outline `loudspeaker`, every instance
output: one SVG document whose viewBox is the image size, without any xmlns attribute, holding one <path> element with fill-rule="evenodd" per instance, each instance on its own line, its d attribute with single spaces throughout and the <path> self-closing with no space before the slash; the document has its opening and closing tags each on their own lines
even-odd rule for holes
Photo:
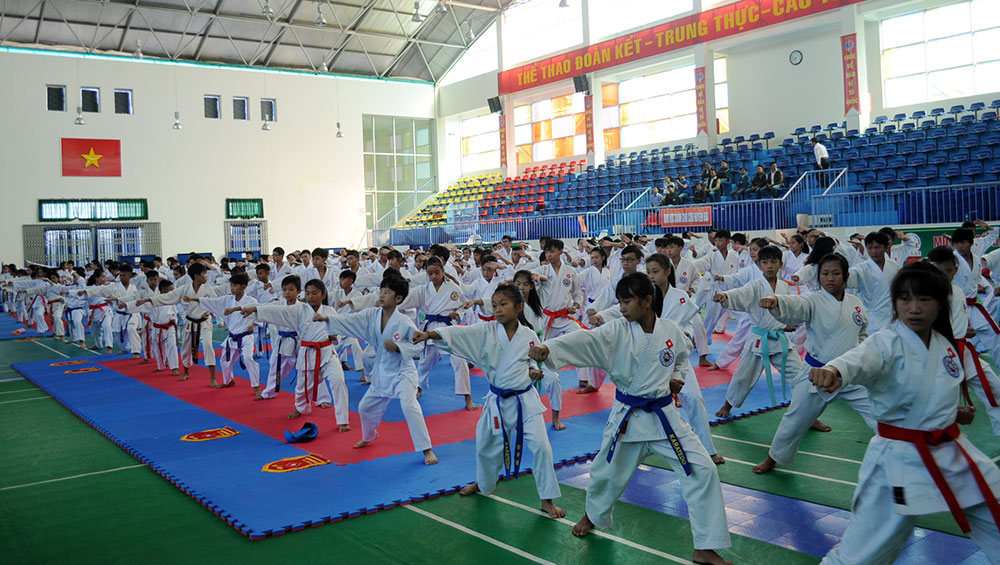
<svg viewBox="0 0 1000 565">
<path fill-rule="evenodd" d="M 581 92 L 586 94 L 590 94 L 590 87 L 589 82 L 586 75 L 581 75 L 573 77 L 575 92 Z"/>
<path fill-rule="evenodd" d="M 494 97 L 487 100 L 491 113 L 502 113 L 503 110 L 501 104 L 499 97 Z"/>
</svg>

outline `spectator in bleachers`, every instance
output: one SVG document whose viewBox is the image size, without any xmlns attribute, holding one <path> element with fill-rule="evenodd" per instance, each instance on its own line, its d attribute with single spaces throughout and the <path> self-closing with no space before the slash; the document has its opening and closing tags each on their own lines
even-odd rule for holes
<svg viewBox="0 0 1000 565">
<path fill-rule="evenodd" d="M 711 175 L 711 171 L 715 170 L 710 162 L 706 161 L 703 166 L 701 177 L 702 182 L 705 183 L 707 182 Z"/>
<path fill-rule="evenodd" d="M 686 174 L 682 172 L 680 173 L 676 183 L 678 191 L 687 192 L 689 188 L 689 182 L 687 181 Z"/>
<path fill-rule="evenodd" d="M 723 187 L 722 180 L 718 175 L 716 169 L 711 169 L 710 172 L 709 177 L 705 183 L 708 201 L 713 202 L 720 202 L 723 194 Z"/>
<path fill-rule="evenodd" d="M 723 160 L 720 164 L 720 167 L 716 171 L 717 175 L 723 183 L 729 183 L 730 181 L 731 171 L 727 161 Z"/>
<path fill-rule="evenodd" d="M 757 165 L 756 169 L 756 173 L 751 182 L 749 190 L 745 191 L 743 194 L 744 199 L 751 198 L 759 198 L 767 185 L 768 177 L 767 173 L 765 173 L 763 165 Z"/>
<path fill-rule="evenodd" d="M 776 162 L 771 162 L 766 185 L 763 191 L 762 190 L 764 196 L 773 198 L 783 189 L 783 174 Z"/>
<path fill-rule="evenodd" d="M 693 193 L 693 202 L 697 204 L 702 204 L 706 203 L 708 198 L 708 194 L 701 182 L 698 182 L 695 186 Z"/>
<path fill-rule="evenodd" d="M 675 185 L 671 185 L 667 190 L 662 199 L 662 205 L 667 206 L 684 204 L 688 195 L 685 193 L 678 191 Z"/>
<path fill-rule="evenodd" d="M 655 208 L 661 206 L 664 200 L 665 194 L 666 196 L 666 191 L 662 192 L 660 191 L 659 187 L 654 186 L 652 192 L 650 193 L 648 206 L 651 208 Z"/>
<path fill-rule="evenodd" d="M 816 164 L 815 168 L 818 170 L 824 170 L 829 168 L 830 164 L 828 151 L 824 145 L 819 141 L 817 137 L 813 137 L 811 140 L 813 147 Z"/>
<path fill-rule="evenodd" d="M 676 188 L 676 184 L 670 175 L 666 175 L 664 179 L 663 186 L 663 192 L 665 193 L 672 187 Z"/>
<path fill-rule="evenodd" d="M 751 184 L 751 180 L 745 168 L 746 167 L 741 167 L 740 172 L 735 181 L 736 188 L 733 193 L 733 197 L 736 201 L 740 199 L 750 190 Z"/>
</svg>

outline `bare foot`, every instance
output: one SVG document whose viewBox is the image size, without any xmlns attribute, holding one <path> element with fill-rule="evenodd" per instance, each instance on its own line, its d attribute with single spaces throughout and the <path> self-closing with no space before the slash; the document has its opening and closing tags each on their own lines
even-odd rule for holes
<svg viewBox="0 0 1000 565">
<path fill-rule="evenodd" d="M 147 359 L 143 359 L 138 363 L 141 365 L 148 364 L 149 362 L 149 360 Z"/>
<path fill-rule="evenodd" d="M 422 388 L 418 386 L 416 397 L 418 400 L 422 395 Z"/>
<path fill-rule="evenodd" d="M 256 401 L 264 400 L 264 397 L 260 394 L 255 394 L 253 400 Z"/>
<path fill-rule="evenodd" d="M 184 381 L 188 380 L 189 376 L 187 373 L 185 373 L 176 380 L 180 381 Z M 177 373 L 176 369 L 175 371 L 172 373 L 176 375 Z"/>
<path fill-rule="evenodd" d="M 318 407 L 323 409 L 327 409 L 333 406 L 332 405 L 330 402 L 319 403 Z"/>
<path fill-rule="evenodd" d="M 363 383 L 367 381 L 366 377 L 363 374 L 358 380 L 358 382 L 362 382 Z"/>
<path fill-rule="evenodd" d="M 353 371 L 354 369 L 355 368 L 351 367 L 344 362 L 342 360 L 341 364 L 344 371 Z"/>
<path fill-rule="evenodd" d="M 220 388 L 219 385 L 213 377 L 210 381 L 210 385 L 208 385 L 212 388 Z"/>
<path fill-rule="evenodd" d="M 725 460 L 722 456 L 717 454 L 712 454 L 711 458 L 714 464 L 718 465 L 725 464 Z"/>
<path fill-rule="evenodd" d="M 235 380 L 233 380 L 228 383 L 224 384 L 218 386 L 218 388 L 227 388 L 234 387 L 235 385 Z"/>
<path fill-rule="evenodd" d="M 715 330 L 711 333 L 716 334 L 723 334 L 726 333 L 722 330 Z"/>
<path fill-rule="evenodd" d="M 363 448 L 369 445 L 372 442 L 364 441 L 366 440 L 362 440 L 355 443 L 353 447 L 356 448 Z M 376 430 L 375 437 L 372 441 L 373 441 L 378 438 L 378 434 Z"/>
<path fill-rule="evenodd" d="M 111 354 L 113 353 L 113 349 L 111 348 L 106 348 L 105 353 L 107 354 Z"/>
<path fill-rule="evenodd" d="M 573 535 L 580 537 L 588 535 L 595 527 L 587 515 L 585 514 L 583 518 L 579 519 L 581 520 L 575 524 L 572 531 Z"/>
<path fill-rule="evenodd" d="M 178 370 L 174 369 L 170 371 L 173 376 L 179 376 L 180 374 Z M 184 379 L 180 379 L 178 380 L 182 380 L 186 379 L 186 377 L 185 375 Z"/>
<path fill-rule="evenodd" d="M 557 417 L 558 418 L 553 418 L 552 423 L 554 429 L 558 431 L 564 430 L 566 429 L 566 425 L 562 423 L 561 419 Z"/>
<path fill-rule="evenodd" d="M 297 409 L 291 413 L 286 417 L 289 419 L 295 419 L 301 416 L 301 414 Z"/>
<path fill-rule="evenodd" d="M 423 451 L 424 456 L 425 460 L 425 465 L 433 465 L 438 463 L 439 461 L 437 457 L 433 452 L 432 448 L 427 448 L 429 449 Z"/>
<path fill-rule="evenodd" d="M 714 565 L 734 565 L 731 561 L 726 560 L 713 550 L 694 550 L 692 556 L 692 560 L 694 563 Z"/>
<path fill-rule="evenodd" d="M 556 519 L 562 518 L 566 516 L 566 511 L 554 504 L 551 499 L 542 499 L 542 511 L 548 513 L 551 518 Z"/>
<path fill-rule="evenodd" d="M 465 395 L 465 402 L 466 404 L 465 409 L 469 411 L 475 410 L 479 407 L 473 403 L 471 399 L 471 395 Z"/>
<path fill-rule="evenodd" d="M 351 428 L 349 424 L 338 424 L 338 431 L 341 432 L 346 432 L 351 431 Z"/>
<path fill-rule="evenodd" d="M 252 387 L 255 394 L 255 397 L 261 397 L 262 391 L 261 387 L 259 386 L 260 385 Z"/>
<path fill-rule="evenodd" d="M 459 492 L 460 496 L 466 496 L 480 492 L 481 492 L 478 483 L 473 483 L 462 488 Z"/>
<path fill-rule="evenodd" d="M 699 366 L 706 367 L 708 371 L 713 371 L 721 369 L 716 363 L 711 361 L 707 359 L 707 356 L 702 356 L 699 362 Z"/>
<path fill-rule="evenodd" d="M 829 432 L 833 429 L 828 425 L 824 424 L 824 423 L 817 419 L 811 426 L 811 430 L 812 429 L 822 432 Z"/>
<path fill-rule="evenodd" d="M 776 461 L 769 456 L 767 456 L 764 460 L 753 467 L 753 472 L 757 474 L 764 474 L 769 472 L 776 467 Z"/>
<path fill-rule="evenodd" d="M 729 416 L 732 406 L 727 400 L 722 407 L 716 413 L 716 417 L 721 418 L 725 418 Z"/>
<path fill-rule="evenodd" d="M 598 389 L 594 387 L 588 384 L 582 388 L 576 389 L 575 392 L 577 394 L 587 394 L 597 392 Z"/>
<path fill-rule="evenodd" d="M 132 355 L 133 360 L 134 359 L 139 359 L 141 358 L 140 354 L 136 353 Z M 144 361 L 140 363 L 140 364 L 148 362 L 149 361 Z"/>
</svg>

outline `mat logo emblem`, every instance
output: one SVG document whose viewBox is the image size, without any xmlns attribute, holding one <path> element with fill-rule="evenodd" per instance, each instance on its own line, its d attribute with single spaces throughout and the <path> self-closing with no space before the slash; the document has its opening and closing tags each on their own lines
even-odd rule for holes
<svg viewBox="0 0 1000 565">
<path fill-rule="evenodd" d="M 306 455 L 283 459 L 266 464 L 262 469 L 263 472 L 280 473 L 300 470 L 321 465 L 329 464 L 330 461 L 315 453 L 310 453 Z"/>
<path fill-rule="evenodd" d="M 21 335 L 25 333 L 27 331 L 24 329 L 18 329 L 11 332 L 11 335 Z"/>
<path fill-rule="evenodd" d="M 48 366 L 53 367 L 57 367 L 74 365 L 83 364 L 87 362 L 86 360 L 70 360 L 72 361 L 67 361 L 52 363 Z"/>
<path fill-rule="evenodd" d="M 232 437 L 240 434 L 240 432 L 227 426 L 227 427 L 206 430 L 185 435 L 180 438 L 181 441 L 186 441 L 197 442 Z"/>
<path fill-rule="evenodd" d="M 23 338 L 12 340 L 16 342 L 39 341 L 39 337 L 31 337 L 27 338 Z"/>
<path fill-rule="evenodd" d="M 96 372 L 102 370 L 98 367 L 86 367 L 88 368 L 75 369 L 64 371 L 64 374 L 76 374 L 83 373 Z"/>
</svg>

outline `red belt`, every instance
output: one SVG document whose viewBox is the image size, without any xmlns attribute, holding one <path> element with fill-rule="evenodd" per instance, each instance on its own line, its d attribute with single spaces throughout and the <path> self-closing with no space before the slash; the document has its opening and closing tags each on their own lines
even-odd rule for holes
<svg viewBox="0 0 1000 565">
<path fill-rule="evenodd" d="M 966 339 L 962 338 L 956 340 L 960 357 L 964 360 L 964 351 L 968 350 L 970 353 L 977 372 L 978 377 L 983 388 L 990 406 L 997 407 L 998 405 L 985 374 L 978 354 L 974 346 L 968 343 Z"/>
<path fill-rule="evenodd" d="M 176 326 L 176 320 L 172 320 L 169 322 L 163 324 L 152 323 L 150 317 L 146 319 L 153 325 L 153 327 L 159 330 L 157 337 L 157 346 L 159 353 L 159 359 L 166 365 L 166 360 L 164 357 L 162 348 L 163 334 L 164 331 Z M 149 350 L 148 337 L 151 332 L 147 327 L 147 353 Z"/>
<path fill-rule="evenodd" d="M 961 434 L 955 422 L 943 430 L 924 431 L 902 428 L 878 422 L 878 435 L 888 439 L 903 441 L 914 444 L 932 478 L 945 500 L 950 511 L 963 532 L 968 534 L 971 529 L 964 513 L 931 453 L 929 447 L 956 440 Z M 954 442 L 969 464 L 970 469 L 994 520 L 1000 530 L 1000 504 L 976 464 L 959 442 Z"/>
<path fill-rule="evenodd" d="M 558 318 L 566 318 L 578 324 L 582 329 L 589 329 L 578 320 L 570 316 L 569 315 L 569 309 L 560 309 L 562 310 L 552 311 L 543 309 L 543 314 L 550 317 L 545 329 L 545 337 L 546 337 L 554 321 Z"/>
<path fill-rule="evenodd" d="M 319 373 L 321 366 L 321 353 L 323 348 L 332 345 L 332 340 L 328 339 L 321 342 L 300 341 L 300 347 L 313 348 L 316 350 L 316 362 L 314 368 L 314 382 L 312 398 L 313 402 L 317 402 L 318 394 Z M 304 365 L 304 378 L 307 377 L 308 364 L 306 357 Z M 308 382 L 306 379 L 306 389 L 308 395 Z"/>
<path fill-rule="evenodd" d="M 477 314 L 480 319 L 484 321 L 495 321 L 495 316 L 485 316 L 481 314 Z"/>
<path fill-rule="evenodd" d="M 1000 334 L 1000 328 L 986 309 L 983 304 L 980 303 L 977 298 L 973 297 L 974 298 L 966 298 L 966 304 L 977 308 L 988 322 L 995 334 Z"/>
<path fill-rule="evenodd" d="M 92 324 L 96 310 L 100 309 L 102 310 L 109 304 L 105 303 L 94 305 L 90 305 L 89 307 L 91 311 L 87 324 L 84 325 L 85 328 L 89 328 Z"/>
</svg>

